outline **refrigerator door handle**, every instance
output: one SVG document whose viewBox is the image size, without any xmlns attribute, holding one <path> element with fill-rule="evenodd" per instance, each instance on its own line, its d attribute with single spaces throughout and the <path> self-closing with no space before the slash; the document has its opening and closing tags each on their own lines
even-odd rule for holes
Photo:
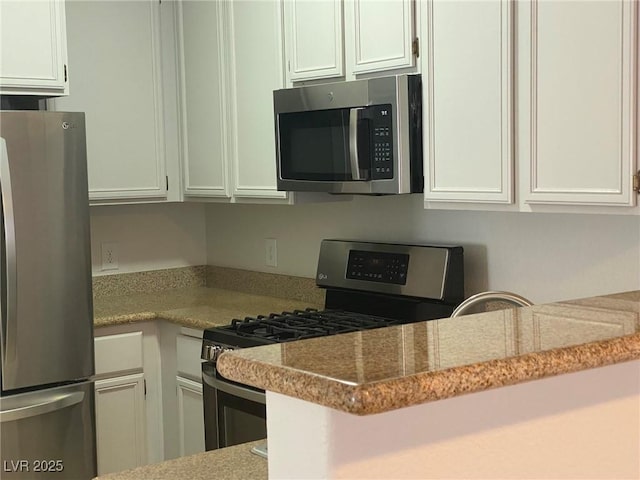
<svg viewBox="0 0 640 480">
<path fill-rule="evenodd" d="M 0 137 L 0 192 L 2 207 L 2 227 L 0 247 L 3 267 L 0 273 L 0 290 L 5 308 L 0 310 L 2 350 L 4 362 L 16 359 L 15 339 L 9 338 L 16 333 L 16 312 L 17 292 L 16 285 L 17 271 L 14 212 L 13 201 L 8 155 L 5 139 Z"/>
<path fill-rule="evenodd" d="M 66 408 L 82 402 L 85 395 L 83 391 L 78 391 L 70 393 L 53 395 L 49 395 L 39 400 L 35 403 L 28 405 L 10 409 L 5 411 L 0 411 L 0 423 L 24 419 L 41 415 Z"/>
</svg>

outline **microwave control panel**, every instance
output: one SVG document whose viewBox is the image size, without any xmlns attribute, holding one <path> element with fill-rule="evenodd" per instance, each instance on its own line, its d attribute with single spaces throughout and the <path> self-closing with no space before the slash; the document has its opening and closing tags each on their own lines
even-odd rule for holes
<svg viewBox="0 0 640 480">
<path fill-rule="evenodd" d="M 393 158 L 393 141 L 392 118 L 392 109 L 390 104 L 385 105 L 375 105 L 368 108 L 368 114 L 370 115 L 371 135 L 372 143 L 371 148 L 373 152 L 371 170 L 371 179 L 392 179 L 394 175 Z"/>
<path fill-rule="evenodd" d="M 409 254 L 404 254 L 355 250 L 350 250 L 348 259 L 346 277 L 350 279 L 362 280 L 383 283 L 402 285 L 406 285 L 409 260 Z"/>
</svg>

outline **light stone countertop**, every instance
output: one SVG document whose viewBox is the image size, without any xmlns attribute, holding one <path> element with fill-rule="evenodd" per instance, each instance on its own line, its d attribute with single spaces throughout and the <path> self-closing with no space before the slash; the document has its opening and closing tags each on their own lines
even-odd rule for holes
<svg viewBox="0 0 640 480">
<path fill-rule="evenodd" d="M 238 350 L 222 354 L 217 363 L 220 374 L 232 380 L 358 415 L 374 414 L 437 400 L 557 375 L 640 359 L 640 290 L 624 293 L 522 308 L 497 311 L 325 337 Z"/>
<path fill-rule="evenodd" d="M 299 300 L 293 300 L 209 287 L 188 287 L 149 293 L 137 293 L 126 295 L 98 297 L 94 299 L 94 327 L 101 327 L 161 319 L 187 327 L 202 329 L 229 324 L 232 319 L 293 310 L 311 307 L 322 308 L 322 306 Z"/>
<path fill-rule="evenodd" d="M 174 459 L 119 472 L 98 476 L 98 480 L 174 480 L 178 479 L 201 480 L 207 479 L 226 480 L 266 480 L 268 476 L 268 467 L 267 460 L 250 452 L 251 448 L 264 442 L 263 440 L 248 443 Z"/>
</svg>

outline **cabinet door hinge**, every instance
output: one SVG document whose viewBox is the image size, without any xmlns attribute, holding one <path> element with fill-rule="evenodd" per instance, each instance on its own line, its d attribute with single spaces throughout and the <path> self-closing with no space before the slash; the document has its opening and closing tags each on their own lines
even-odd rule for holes
<svg viewBox="0 0 640 480">
<path fill-rule="evenodd" d="M 640 194 L 640 170 L 634 175 L 633 176 L 633 191 L 634 191 L 639 194 Z"/>
<path fill-rule="evenodd" d="M 166 177 L 166 191 L 170 190 L 169 189 L 169 179 L 167 175 Z"/>
<path fill-rule="evenodd" d="M 145 397 L 147 394 L 147 388 L 146 379 L 143 379 L 144 395 Z"/>
<path fill-rule="evenodd" d="M 413 40 L 412 45 L 412 54 L 417 57 L 419 57 L 419 40 L 417 37 Z"/>
<path fill-rule="evenodd" d="M 65 63 L 64 68 L 64 78 L 65 84 L 68 80 L 67 66 Z"/>
</svg>

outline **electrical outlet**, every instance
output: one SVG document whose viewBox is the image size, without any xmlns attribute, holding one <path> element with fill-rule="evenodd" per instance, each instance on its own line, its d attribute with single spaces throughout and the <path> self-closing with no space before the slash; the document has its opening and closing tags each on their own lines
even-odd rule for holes
<svg viewBox="0 0 640 480">
<path fill-rule="evenodd" d="M 101 247 L 102 265 L 101 270 L 118 270 L 118 244 L 114 242 L 109 242 L 107 243 L 102 243 Z"/>
<path fill-rule="evenodd" d="M 265 265 L 273 267 L 277 267 L 277 243 L 276 239 L 265 239 Z"/>
</svg>

